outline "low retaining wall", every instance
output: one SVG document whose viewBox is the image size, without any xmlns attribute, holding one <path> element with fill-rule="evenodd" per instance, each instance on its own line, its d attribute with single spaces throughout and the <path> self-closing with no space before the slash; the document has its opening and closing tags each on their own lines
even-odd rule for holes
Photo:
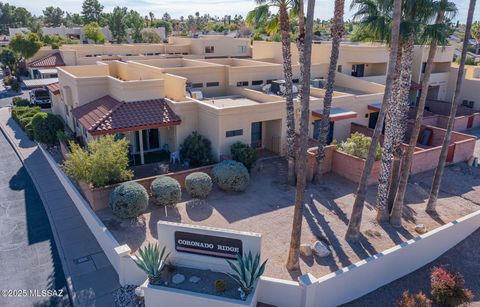
<svg viewBox="0 0 480 307">
<path fill-rule="evenodd" d="M 363 170 L 365 164 L 365 160 L 343 152 L 336 150 L 335 145 L 331 145 L 326 148 L 326 156 L 322 166 L 322 174 L 330 171 L 356 183 L 359 183 Z M 313 175 L 316 171 L 317 163 L 315 158 L 317 147 L 313 148 L 310 148 L 307 153 L 307 180 L 310 181 L 313 179 Z M 369 185 L 377 183 L 380 170 L 380 161 L 375 161 L 367 184 Z"/>
<path fill-rule="evenodd" d="M 308 149 L 307 154 L 306 163 L 307 161 L 307 181 L 312 181 L 313 177 L 316 172 L 317 165 L 316 158 L 317 147 Z M 330 145 L 325 147 L 325 158 L 322 164 L 322 174 L 330 172 L 332 163 L 333 155 L 336 150 L 336 145 Z"/>
<path fill-rule="evenodd" d="M 431 262 L 463 240 L 480 227 L 480 210 L 442 226 L 434 230 L 361 261 L 343 269 L 320 278 L 313 284 L 314 289 L 306 289 L 314 293 L 315 301 L 314 306 L 335 306 L 343 304 L 358 298 L 378 288 L 412 272 Z"/>
<path fill-rule="evenodd" d="M 455 118 L 453 130 L 459 132 L 466 130 L 470 128 L 475 128 L 480 126 L 480 112 L 469 115 L 458 116 Z M 431 116 L 425 117 L 422 122 L 425 125 L 429 125 L 445 129 L 447 126 L 449 118 L 448 116 L 436 114 Z M 469 121 L 472 121 L 472 126 L 468 127 Z"/>
<path fill-rule="evenodd" d="M 75 205 L 82 217 L 104 252 L 110 262 L 118 274 L 120 284 L 125 285 L 129 284 L 138 285 L 142 284 L 146 278 L 146 274 L 137 267 L 130 255 L 131 251 L 128 245 L 120 245 L 98 217 L 70 180 L 59 167 L 50 155 L 40 144 L 39 147 L 46 158 L 50 166 L 58 178 Z"/>
<path fill-rule="evenodd" d="M 365 164 L 365 160 L 349 154 L 339 151 L 335 151 L 333 156 L 332 165 L 332 171 L 337 174 L 354 182 L 359 183 L 362 175 Z M 374 184 L 378 182 L 378 178 L 380 171 L 381 161 L 375 161 L 372 168 L 367 184 L 369 185 Z"/>
<path fill-rule="evenodd" d="M 85 197 L 88 201 L 93 209 L 96 211 L 106 208 L 108 205 L 110 193 L 121 183 L 99 188 L 91 188 L 85 183 L 79 182 L 80 186 Z M 194 172 L 204 172 L 210 175 L 214 165 L 210 165 L 192 169 L 153 176 L 134 180 L 132 180 L 142 185 L 149 191 L 151 183 L 159 176 L 167 176 L 176 179 L 180 184 L 182 188 L 185 188 L 185 178 L 190 174 Z"/>
</svg>

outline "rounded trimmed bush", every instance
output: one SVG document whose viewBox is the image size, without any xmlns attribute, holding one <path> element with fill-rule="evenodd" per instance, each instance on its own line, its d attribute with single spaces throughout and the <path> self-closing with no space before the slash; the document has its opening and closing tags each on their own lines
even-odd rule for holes
<svg viewBox="0 0 480 307">
<path fill-rule="evenodd" d="M 173 206 L 180 202 L 181 198 L 181 187 L 178 181 L 170 177 L 166 176 L 159 176 L 152 182 L 150 188 L 151 194 L 155 201 L 158 205 L 167 206 Z"/>
<path fill-rule="evenodd" d="M 136 217 L 146 210 L 148 203 L 149 197 L 146 189 L 140 184 L 136 182 L 130 181 L 132 182 L 125 182 L 118 186 L 111 192 L 109 200 L 109 205 L 115 215 L 121 218 L 131 218 Z"/>
<path fill-rule="evenodd" d="M 31 123 L 33 129 L 34 139 L 41 143 L 49 145 L 54 145 L 57 141 L 57 131 L 63 129 L 63 124 L 61 120 L 55 115 L 50 113 L 40 112 L 33 116 Z"/>
<path fill-rule="evenodd" d="M 249 183 L 250 177 L 247 168 L 241 163 L 236 161 L 230 160 L 225 160 L 215 165 L 212 171 L 213 176 L 213 180 L 222 190 L 227 191 L 231 191 L 240 192 L 245 191 Z"/>
<path fill-rule="evenodd" d="M 213 185 L 211 177 L 207 174 L 202 172 L 195 172 L 188 175 L 185 180 L 185 187 L 190 196 L 194 198 L 206 198 L 211 191 Z"/>
</svg>

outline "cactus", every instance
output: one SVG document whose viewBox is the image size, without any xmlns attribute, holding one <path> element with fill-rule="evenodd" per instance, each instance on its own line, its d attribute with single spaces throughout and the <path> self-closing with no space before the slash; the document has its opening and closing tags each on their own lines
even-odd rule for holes
<svg viewBox="0 0 480 307">
<path fill-rule="evenodd" d="M 165 247 L 160 251 L 159 245 L 157 243 L 155 244 L 148 243 L 148 245 L 143 248 L 139 249 L 137 257 L 133 259 L 137 266 L 144 271 L 147 275 L 150 283 L 153 284 L 158 283 L 160 276 L 161 271 L 165 265 L 170 253 L 165 255 Z"/>
<path fill-rule="evenodd" d="M 214 283 L 215 289 L 215 290 L 217 293 L 221 293 L 225 292 L 225 281 L 221 279 L 217 279 L 217 281 L 216 279 Z"/>
<path fill-rule="evenodd" d="M 232 269 L 234 273 L 227 273 L 239 286 L 239 290 L 241 294 L 241 297 L 244 301 L 248 295 L 252 292 L 254 285 L 256 281 L 264 272 L 266 264 L 268 260 L 265 260 L 259 267 L 260 261 L 260 255 L 258 254 L 253 258 L 250 251 L 247 256 L 246 252 L 243 256 L 239 254 L 237 256 L 237 263 L 233 263 L 231 260 L 226 260 L 229 265 Z"/>
</svg>

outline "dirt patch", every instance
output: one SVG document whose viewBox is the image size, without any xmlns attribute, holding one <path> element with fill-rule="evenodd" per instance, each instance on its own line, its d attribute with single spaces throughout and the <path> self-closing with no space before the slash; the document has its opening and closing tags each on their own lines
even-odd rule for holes
<svg viewBox="0 0 480 307">
<path fill-rule="evenodd" d="M 346 242 L 343 237 L 346 231 L 357 185 L 336 175 L 327 174 L 320 186 L 308 185 L 306 203 L 302 228 L 302 243 L 312 243 L 319 240 L 328 244 L 332 254 L 324 258 L 313 257 L 301 259 L 301 274 L 309 272 L 315 276 L 320 277 L 387 249 L 419 235 L 413 230 L 416 224 L 426 224 L 428 231 L 479 209 L 471 200 L 480 200 L 480 168 L 472 169 L 463 164 L 447 167 L 438 204 L 438 216 L 432 216 L 424 213 L 433 171 L 412 177 L 406 196 L 406 205 L 404 209 L 404 227 L 399 229 L 386 225 L 378 225 L 375 220 L 376 211 L 372 205 L 375 201 L 376 186 L 370 187 L 363 215 L 362 231 L 363 235 L 359 243 L 353 244 Z M 134 251 L 147 242 L 155 242 L 157 237 L 156 221 L 163 220 L 260 233 L 262 237 L 262 258 L 268 258 L 265 276 L 287 279 L 296 279 L 297 275 L 286 270 L 285 266 L 290 239 L 293 214 L 294 188 L 283 184 L 286 173 L 286 163 L 281 159 L 262 161 L 252 172 L 250 185 L 245 193 L 226 193 L 215 188 L 205 201 L 190 200 L 184 191 L 182 201 L 176 208 L 164 209 L 151 204 L 146 213 L 136 220 L 122 220 L 115 217 L 108 208 L 97 213 L 120 243 L 127 243 Z"/>
</svg>

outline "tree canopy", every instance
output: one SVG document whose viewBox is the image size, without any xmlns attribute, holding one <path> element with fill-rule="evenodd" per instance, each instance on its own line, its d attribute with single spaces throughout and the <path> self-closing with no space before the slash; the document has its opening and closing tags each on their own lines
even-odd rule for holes
<svg viewBox="0 0 480 307">
<path fill-rule="evenodd" d="M 49 27 L 57 27 L 61 25 L 62 25 L 63 19 L 65 13 L 61 8 L 57 7 L 49 6 L 50 7 L 46 7 L 43 11 L 44 18 L 43 19 L 45 25 Z"/>
<path fill-rule="evenodd" d="M 38 35 L 34 33 L 28 33 L 23 35 L 21 34 L 17 34 L 11 38 L 9 45 L 10 49 L 25 59 L 31 58 L 40 48 L 44 44 L 40 40 Z"/>
<path fill-rule="evenodd" d="M 82 10 L 81 14 L 83 18 L 84 23 L 88 23 L 95 22 L 99 23 L 102 15 L 103 9 L 104 7 L 100 3 L 98 0 L 85 0 L 82 5 Z"/>
</svg>

